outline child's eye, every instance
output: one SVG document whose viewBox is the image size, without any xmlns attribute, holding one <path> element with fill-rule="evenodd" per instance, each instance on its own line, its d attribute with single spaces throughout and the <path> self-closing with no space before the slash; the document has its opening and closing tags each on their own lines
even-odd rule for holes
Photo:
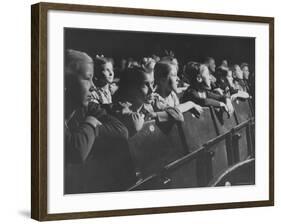
<svg viewBox="0 0 281 224">
<path fill-rule="evenodd" d="M 90 81 L 91 79 L 91 77 L 87 77 L 86 79 L 85 77 L 85 80 Z"/>
</svg>

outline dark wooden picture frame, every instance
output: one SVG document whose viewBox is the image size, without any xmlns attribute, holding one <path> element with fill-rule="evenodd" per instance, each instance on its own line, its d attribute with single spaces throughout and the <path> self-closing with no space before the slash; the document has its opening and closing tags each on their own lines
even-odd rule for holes
<svg viewBox="0 0 281 224">
<path fill-rule="evenodd" d="M 31 57 L 32 61 L 31 68 L 31 74 L 32 78 L 31 85 L 32 89 L 31 96 L 32 125 L 32 142 L 31 153 L 32 157 L 31 172 L 31 197 L 31 218 L 41 221 L 65 219 L 73 219 L 97 217 L 120 216 L 129 215 L 148 214 L 207 210 L 248 207 L 270 206 L 274 206 L 274 18 L 270 17 L 263 17 L 215 14 L 174 11 L 151 10 L 145 9 L 108 7 L 98 6 L 80 5 L 49 3 L 39 3 L 31 6 L 31 26 L 32 30 L 31 35 L 32 42 L 31 51 Z M 269 91 L 269 169 L 269 200 L 259 201 L 251 201 L 197 205 L 146 208 L 118 210 L 96 211 L 54 214 L 48 214 L 47 170 L 47 156 L 48 152 L 47 137 L 47 126 L 48 122 L 47 117 L 48 102 L 47 97 L 47 40 L 48 36 L 47 31 L 47 14 L 49 10 L 57 10 L 81 12 L 87 12 L 136 15 L 141 16 L 153 16 L 181 18 L 189 18 L 211 20 L 217 20 L 241 22 L 263 23 L 269 25 Z"/>
</svg>

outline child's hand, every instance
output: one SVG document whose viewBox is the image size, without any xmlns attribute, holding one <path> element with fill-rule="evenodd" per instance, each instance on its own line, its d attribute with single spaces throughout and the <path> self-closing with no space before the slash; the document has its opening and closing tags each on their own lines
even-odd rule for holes
<svg viewBox="0 0 281 224">
<path fill-rule="evenodd" d="M 237 99 L 238 95 L 239 94 L 233 94 L 234 95 L 231 95 L 230 99 L 232 100 L 230 101 L 235 101 Z"/>
<path fill-rule="evenodd" d="M 132 115 L 132 119 L 134 126 L 136 130 L 136 131 L 140 131 L 142 128 L 144 124 L 144 115 L 137 112 L 138 113 L 133 113 Z"/>
<path fill-rule="evenodd" d="M 228 107 L 228 111 L 230 114 L 234 113 L 234 108 L 230 99 L 227 98 L 226 101 L 226 106 Z"/>
<path fill-rule="evenodd" d="M 200 105 L 196 104 L 195 103 L 194 108 L 200 115 L 203 111 L 203 109 Z"/>
<path fill-rule="evenodd" d="M 220 103 L 220 107 L 225 111 L 226 111 L 228 114 L 229 110 L 225 103 L 221 102 Z"/>
<path fill-rule="evenodd" d="M 154 92 L 150 94 L 151 101 L 152 99 L 153 101 L 159 98 L 159 94 Z"/>
<path fill-rule="evenodd" d="M 87 116 L 85 120 L 85 122 L 90 124 L 94 127 L 96 128 L 97 127 L 103 124 L 96 118 L 92 116 Z"/>
<path fill-rule="evenodd" d="M 114 94 L 118 89 L 119 87 L 114 83 L 113 82 L 110 86 L 110 89 L 111 95 L 115 95 Z"/>
<path fill-rule="evenodd" d="M 127 102 L 125 103 L 119 102 L 120 106 L 121 104 L 122 109 L 121 113 L 124 114 L 131 114 L 132 112 L 130 108 L 132 105 L 131 103 Z"/>
<path fill-rule="evenodd" d="M 193 110 L 192 113 L 195 117 L 200 118 L 200 114 L 203 112 L 203 108 L 201 106 L 194 103 L 192 110 Z"/>
<path fill-rule="evenodd" d="M 214 91 L 221 95 L 223 95 L 223 90 L 221 88 L 217 88 L 215 89 L 214 90 Z"/>
<path fill-rule="evenodd" d="M 90 94 L 92 94 L 92 99 L 90 100 L 96 103 L 100 102 L 99 101 L 99 96 L 97 92 L 95 91 L 94 91 Z"/>
</svg>

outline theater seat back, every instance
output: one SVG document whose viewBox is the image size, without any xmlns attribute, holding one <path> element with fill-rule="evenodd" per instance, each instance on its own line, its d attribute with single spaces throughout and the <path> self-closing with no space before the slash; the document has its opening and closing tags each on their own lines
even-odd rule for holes
<svg viewBox="0 0 281 224">
<path fill-rule="evenodd" d="M 180 136 L 178 127 L 177 123 L 170 124 L 165 127 L 160 126 L 153 120 L 145 122 L 145 123 L 141 131 L 140 131 L 128 140 L 131 153 L 134 158 L 135 163 L 138 168 L 141 172 L 143 176 L 147 176 L 152 173 L 157 172 L 167 164 L 170 162 L 179 158 L 185 154 L 185 150 Z"/>
<path fill-rule="evenodd" d="M 250 107 L 249 100 L 241 100 L 237 99 L 232 102 L 235 110 L 235 114 L 237 118 L 238 122 L 239 123 L 243 122 L 251 118 L 253 115 Z"/>
<path fill-rule="evenodd" d="M 183 131 L 185 138 L 186 143 L 189 150 L 189 152 L 191 152 L 202 146 L 205 143 L 211 139 L 215 138 L 217 135 L 210 110 L 210 108 L 209 107 L 205 107 L 199 118 L 195 117 L 190 111 L 184 113 L 184 122 L 182 125 Z"/>
</svg>

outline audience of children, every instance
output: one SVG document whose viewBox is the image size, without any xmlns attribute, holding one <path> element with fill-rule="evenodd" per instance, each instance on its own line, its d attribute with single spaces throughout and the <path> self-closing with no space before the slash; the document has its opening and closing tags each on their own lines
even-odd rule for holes
<svg viewBox="0 0 281 224">
<path fill-rule="evenodd" d="M 215 59 L 211 57 L 207 57 L 202 63 L 194 62 L 190 62 L 184 65 L 183 74 L 183 80 L 180 85 L 180 80 L 178 76 L 179 66 L 179 62 L 171 53 L 161 58 L 155 55 L 148 57 L 143 57 L 139 62 L 131 58 L 121 60 L 120 68 L 114 68 L 112 59 L 101 56 L 97 56 L 94 60 L 95 86 L 92 92 L 93 101 L 102 105 L 104 108 L 110 108 L 110 113 L 119 118 L 125 125 L 129 131 L 130 136 L 141 130 L 145 120 L 151 119 L 155 119 L 160 122 L 171 120 L 183 121 L 182 113 L 192 109 L 192 110 L 198 117 L 202 111 L 202 107 L 211 106 L 223 109 L 230 114 L 234 111 L 231 101 L 237 98 L 250 98 L 249 65 L 245 63 L 241 63 L 241 68 L 237 63 L 230 68 L 227 59 L 222 60 L 221 65 L 216 68 Z M 119 84 L 113 83 L 115 70 L 122 71 Z M 116 85 L 114 89 L 119 91 L 112 91 L 113 84 Z M 110 105 L 110 107 L 105 107 L 105 105 Z M 183 88 L 182 83 L 185 84 Z"/>
<path fill-rule="evenodd" d="M 115 138 L 126 139 L 134 135 L 142 129 L 146 120 L 155 119 L 157 123 L 166 122 L 184 122 L 183 112 L 190 111 L 199 117 L 204 107 L 212 106 L 223 110 L 230 114 L 234 111 L 231 101 L 237 98 L 250 98 L 253 77 L 250 76 L 249 65 L 243 62 L 240 67 L 237 63 L 230 68 L 227 59 L 222 60 L 221 65 L 216 68 L 215 59 L 208 56 L 203 63 L 191 61 L 183 66 L 183 78 L 179 86 L 179 61 L 172 55 L 161 57 L 154 55 L 150 57 L 143 57 L 139 62 L 131 58 L 121 59 L 119 68 L 114 68 L 113 60 L 103 56 L 97 56 L 93 59 L 85 53 L 73 50 L 67 50 L 66 54 L 65 77 L 65 141 L 67 152 L 67 156 L 71 161 L 82 162 L 86 161 L 95 146 L 97 139 L 105 138 L 107 142 L 109 138 Z M 118 85 L 114 80 L 115 70 L 118 74 Z"/>
</svg>

